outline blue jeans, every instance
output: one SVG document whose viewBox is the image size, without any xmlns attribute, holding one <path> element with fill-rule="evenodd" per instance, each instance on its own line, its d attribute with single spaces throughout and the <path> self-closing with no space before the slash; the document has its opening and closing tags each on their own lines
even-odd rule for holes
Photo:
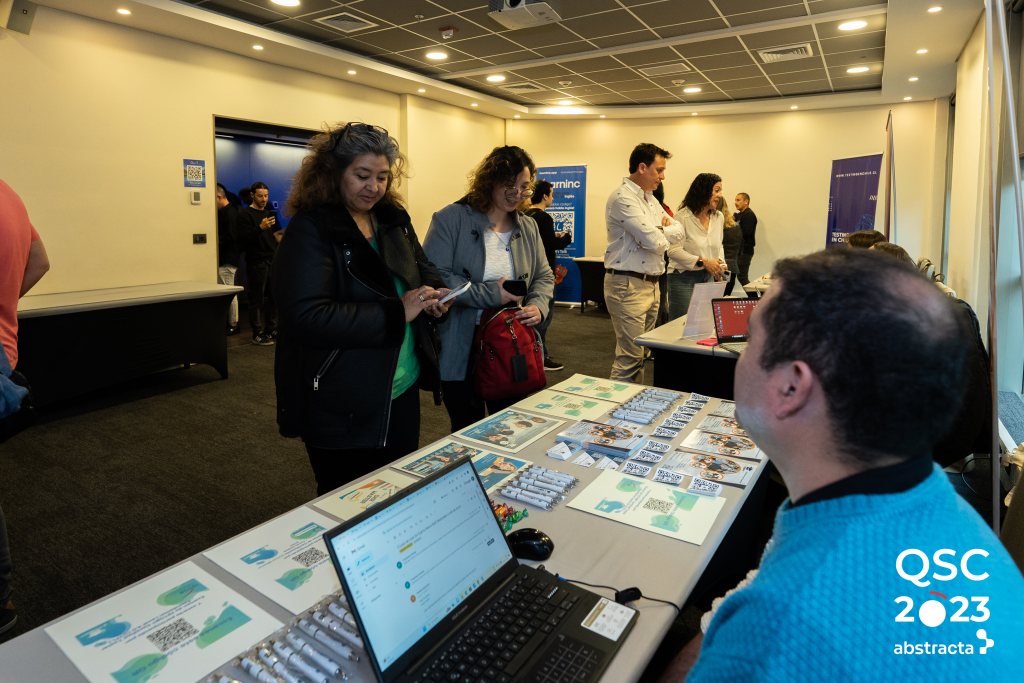
<svg viewBox="0 0 1024 683">
<path fill-rule="evenodd" d="M 668 287 L 669 319 L 673 320 L 686 315 L 693 294 L 694 286 L 699 283 L 712 282 L 715 278 L 706 270 L 694 271 L 673 272 L 668 274 Z"/>
</svg>

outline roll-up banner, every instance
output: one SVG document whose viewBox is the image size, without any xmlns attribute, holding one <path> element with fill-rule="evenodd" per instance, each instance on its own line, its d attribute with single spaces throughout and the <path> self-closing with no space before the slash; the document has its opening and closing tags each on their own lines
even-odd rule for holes
<svg viewBox="0 0 1024 683">
<path fill-rule="evenodd" d="M 554 221 L 556 232 L 568 231 L 572 236 L 572 240 L 566 249 L 556 251 L 555 286 L 555 301 L 578 304 L 581 296 L 581 285 L 579 269 L 572 258 L 585 256 L 586 180 L 586 165 L 573 166 L 547 167 L 538 168 L 537 177 L 553 184 L 553 203 L 546 211 Z"/>
<path fill-rule="evenodd" d="M 826 242 L 826 248 L 846 245 L 847 234 L 858 231 L 874 229 L 874 224 L 882 158 L 882 153 L 868 156 L 834 160 L 832 164 Z"/>
</svg>

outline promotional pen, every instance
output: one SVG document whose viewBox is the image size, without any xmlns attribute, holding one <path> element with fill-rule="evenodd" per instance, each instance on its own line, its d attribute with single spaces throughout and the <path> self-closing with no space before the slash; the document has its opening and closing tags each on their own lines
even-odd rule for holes
<svg viewBox="0 0 1024 683">
<path fill-rule="evenodd" d="M 305 619 L 298 620 L 298 627 L 308 635 L 318 642 L 321 643 L 336 653 L 350 660 L 358 661 L 359 657 L 353 652 L 351 648 L 332 637 L 329 632 L 322 629 Z"/>
<path fill-rule="evenodd" d="M 242 659 L 235 664 L 252 677 L 259 683 L 282 683 L 282 679 L 266 669 L 260 664 L 247 657 Z"/>
<path fill-rule="evenodd" d="M 331 633 L 339 636 L 354 645 L 363 648 L 363 644 L 360 636 L 356 633 L 352 632 L 347 629 L 340 623 L 319 611 L 315 611 L 312 616 L 315 620 L 328 629 Z"/>
<path fill-rule="evenodd" d="M 268 667 L 287 683 L 309 683 L 288 669 L 284 661 L 265 648 L 261 648 L 256 655 L 266 668 Z"/>
<path fill-rule="evenodd" d="M 549 492 L 562 494 L 566 491 L 565 487 L 560 484 L 553 484 L 523 475 L 519 480 L 530 486 L 534 486 Z"/>
<path fill-rule="evenodd" d="M 563 473 L 537 466 L 533 466 L 530 470 L 541 472 L 551 478 L 565 480 L 567 483 L 574 484 L 579 481 L 576 477 Z"/>
<path fill-rule="evenodd" d="M 552 503 L 556 503 L 558 499 L 553 495 L 551 491 L 543 489 L 527 484 L 522 483 L 517 481 L 512 483 L 515 487 L 524 490 Z"/>
<path fill-rule="evenodd" d="M 342 670 L 339 664 L 314 648 L 305 640 L 294 632 L 290 631 L 285 635 L 287 642 L 299 652 L 308 657 L 321 667 L 328 675 L 336 677 L 347 678 L 347 674 Z"/>
<path fill-rule="evenodd" d="M 236 679 L 227 677 L 223 675 L 218 674 L 214 676 L 211 676 L 207 679 L 207 683 L 242 683 Z"/>
<path fill-rule="evenodd" d="M 276 640 L 271 643 L 273 652 L 282 658 L 286 663 L 299 671 L 315 683 L 329 683 L 327 674 L 305 659 L 286 645 Z"/>
<path fill-rule="evenodd" d="M 510 487 L 501 490 L 498 494 L 503 497 L 521 502 L 528 503 L 546 510 L 551 510 L 552 506 L 546 502 L 533 498 L 518 494 L 515 489 Z"/>
<path fill-rule="evenodd" d="M 346 608 L 338 604 L 331 602 L 327 603 L 327 609 L 336 616 L 341 619 L 354 628 L 358 628 L 354 618 Z"/>
</svg>

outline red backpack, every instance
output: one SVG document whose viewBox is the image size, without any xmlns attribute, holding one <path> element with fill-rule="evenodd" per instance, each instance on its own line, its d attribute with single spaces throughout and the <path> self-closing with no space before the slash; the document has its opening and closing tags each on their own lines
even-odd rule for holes
<svg viewBox="0 0 1024 683">
<path fill-rule="evenodd" d="M 488 309 L 484 311 L 474 339 L 473 352 L 478 354 L 474 372 L 474 387 L 476 394 L 486 400 L 492 400 L 516 397 L 524 397 L 546 386 L 546 378 L 543 365 L 543 351 L 533 328 L 522 325 L 513 314 L 522 308 L 517 306 L 498 310 Z"/>
</svg>

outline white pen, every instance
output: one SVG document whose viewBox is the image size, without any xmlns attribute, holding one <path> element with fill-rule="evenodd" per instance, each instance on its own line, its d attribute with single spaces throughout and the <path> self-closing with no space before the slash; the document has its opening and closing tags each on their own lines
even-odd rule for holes
<svg viewBox="0 0 1024 683">
<path fill-rule="evenodd" d="M 257 662 L 247 657 L 241 659 L 236 665 L 255 679 L 259 683 L 280 683 L 280 679 Z"/>
<path fill-rule="evenodd" d="M 569 482 L 565 480 L 549 476 L 547 473 L 528 473 L 528 476 L 539 482 L 545 483 L 552 486 L 557 486 L 564 490 L 569 487 Z"/>
<path fill-rule="evenodd" d="M 547 491 L 561 494 L 566 492 L 566 488 L 560 484 L 554 484 L 523 476 L 520 480 L 529 485 L 538 487 Z"/>
<path fill-rule="evenodd" d="M 349 611 L 340 605 L 332 602 L 327 603 L 327 609 L 336 616 L 342 619 L 347 623 L 354 628 L 358 628 L 356 621 Z"/>
<path fill-rule="evenodd" d="M 329 683 L 327 674 L 316 667 L 312 662 L 306 661 L 303 657 L 286 645 L 278 641 L 272 641 L 272 649 L 274 653 L 283 658 L 286 663 L 299 671 L 315 683 Z"/>
<path fill-rule="evenodd" d="M 362 648 L 364 647 L 360 636 L 356 633 L 350 631 L 337 621 L 319 611 L 315 611 L 312 616 L 318 622 L 332 633 L 342 638 L 352 644 Z"/>
<path fill-rule="evenodd" d="M 528 503 L 546 510 L 549 510 L 553 507 L 548 503 L 535 498 L 529 497 L 520 493 L 513 488 L 507 488 L 500 491 L 500 495 L 507 498 L 521 502 Z"/>
<path fill-rule="evenodd" d="M 565 480 L 574 482 L 579 480 L 576 477 L 550 469 L 535 465 L 530 469 L 532 470 L 545 473 L 555 478 L 565 479 Z"/>
<path fill-rule="evenodd" d="M 258 651 L 257 656 L 264 666 L 268 667 L 287 683 L 308 683 L 301 678 L 293 674 L 287 667 L 284 661 L 279 658 L 272 652 L 264 647 Z"/>
<path fill-rule="evenodd" d="M 553 505 L 552 501 L 537 494 L 533 494 L 527 491 L 521 489 L 517 489 L 513 487 L 508 487 L 503 491 L 511 495 L 516 496 L 521 500 L 534 503 L 550 509 Z"/>
<path fill-rule="evenodd" d="M 359 657 L 355 654 L 351 648 L 340 642 L 330 635 L 328 631 L 322 629 L 305 619 L 299 619 L 297 623 L 299 628 L 315 640 L 324 645 L 333 651 L 349 660 L 358 661 Z"/>
<path fill-rule="evenodd" d="M 218 674 L 214 676 L 211 676 L 207 679 L 207 683 L 242 683 L 236 679 L 227 677 L 223 675 Z"/>
<path fill-rule="evenodd" d="M 303 638 L 293 631 L 289 631 L 284 637 L 291 647 L 314 662 L 330 676 L 347 678 L 347 674 L 342 670 L 339 664 L 327 656 L 317 650 Z"/>
<path fill-rule="evenodd" d="M 556 496 L 552 494 L 552 492 L 538 487 L 518 482 L 514 482 L 514 486 L 534 494 L 537 496 L 550 502 L 557 502 Z"/>
<path fill-rule="evenodd" d="M 528 474 L 540 480 L 548 480 L 560 485 L 570 488 L 574 487 L 579 480 L 570 475 L 548 470 L 536 472 L 531 471 Z"/>
</svg>

